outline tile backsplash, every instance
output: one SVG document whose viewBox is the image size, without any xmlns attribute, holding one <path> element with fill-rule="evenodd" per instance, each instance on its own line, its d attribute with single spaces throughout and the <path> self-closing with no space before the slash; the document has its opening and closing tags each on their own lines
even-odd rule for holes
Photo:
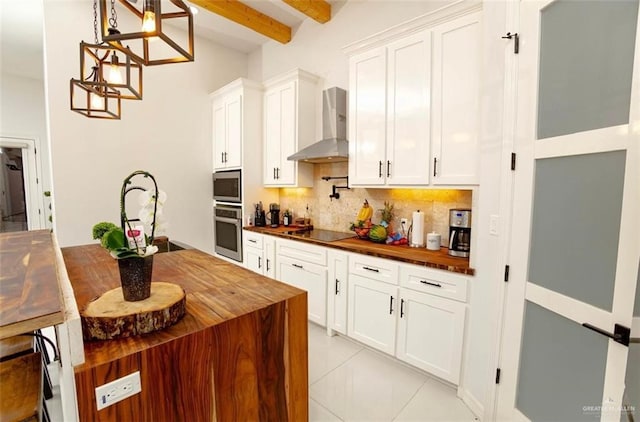
<svg viewBox="0 0 640 422">
<path fill-rule="evenodd" d="M 413 212 L 419 210 L 425 212 L 425 234 L 434 231 L 441 234 L 443 247 L 448 244 L 448 220 L 449 208 L 472 208 L 472 190 L 408 189 L 365 189 L 361 188 L 338 189 L 341 198 L 331 200 L 329 196 L 332 192 L 332 185 L 345 186 L 347 181 L 343 179 L 326 181 L 322 180 L 323 176 L 339 177 L 348 175 L 348 162 L 319 164 L 314 165 L 314 188 L 280 188 L 280 207 L 283 212 L 286 208 L 294 212 L 294 217 L 303 217 L 308 204 L 312 224 L 317 228 L 347 232 L 366 198 L 375 211 L 372 220 L 374 224 L 380 222 L 380 209 L 384 208 L 384 200 L 394 204 L 395 227 L 400 227 L 400 218 L 407 218 L 410 225 Z"/>
</svg>

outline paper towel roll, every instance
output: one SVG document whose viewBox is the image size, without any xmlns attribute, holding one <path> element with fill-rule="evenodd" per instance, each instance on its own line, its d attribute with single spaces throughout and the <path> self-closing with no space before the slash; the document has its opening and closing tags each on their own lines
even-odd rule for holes
<svg viewBox="0 0 640 422">
<path fill-rule="evenodd" d="M 424 247 L 424 213 L 418 210 L 412 214 L 412 237 L 410 246 L 417 247 Z"/>
</svg>

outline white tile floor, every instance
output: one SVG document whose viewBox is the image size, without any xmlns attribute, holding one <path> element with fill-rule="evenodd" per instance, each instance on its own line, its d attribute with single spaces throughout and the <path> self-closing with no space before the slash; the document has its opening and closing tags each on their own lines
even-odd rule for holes
<svg viewBox="0 0 640 422">
<path fill-rule="evenodd" d="M 477 420 L 473 414 L 457 396 L 454 388 L 409 367 L 389 357 L 366 348 L 341 336 L 326 337 L 326 329 L 309 323 L 309 421 L 471 421 Z"/>
<path fill-rule="evenodd" d="M 359 421 L 428 421 L 432 422 L 477 421 L 473 414 L 457 396 L 454 388 L 424 374 L 380 353 L 372 351 L 342 336 L 328 337 L 325 328 L 309 323 L 309 422 Z M 54 387 L 54 398 L 46 402 L 53 422 L 63 422 L 58 385 Z M 49 368 L 54 385 L 57 378 L 57 369 L 53 363 Z"/>
</svg>

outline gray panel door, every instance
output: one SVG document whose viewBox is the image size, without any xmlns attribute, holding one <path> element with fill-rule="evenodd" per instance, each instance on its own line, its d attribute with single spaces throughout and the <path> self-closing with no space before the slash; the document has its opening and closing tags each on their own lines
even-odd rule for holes
<svg viewBox="0 0 640 422">
<path fill-rule="evenodd" d="M 626 341 L 607 337 L 631 329 L 640 255 L 640 138 L 638 24 L 638 0 L 572 0 L 530 1 L 520 2 L 521 46 L 518 69 L 517 141 L 518 166 L 514 178 L 513 226 L 511 235 L 513 279 L 508 288 L 503 348 L 505 365 L 509 375 L 499 390 L 498 412 L 501 417 L 538 421 L 624 420 L 630 415 L 640 420 L 640 412 L 632 407 L 629 397 L 635 380 L 626 367 L 640 367 Z"/>
</svg>

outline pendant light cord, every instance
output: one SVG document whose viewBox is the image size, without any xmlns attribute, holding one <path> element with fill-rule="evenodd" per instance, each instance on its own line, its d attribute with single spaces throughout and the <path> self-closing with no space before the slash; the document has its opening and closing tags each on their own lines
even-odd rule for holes
<svg viewBox="0 0 640 422">
<path fill-rule="evenodd" d="M 115 7 L 115 0 L 111 0 L 111 16 L 109 19 L 109 23 L 112 29 L 117 29 L 117 15 Z"/>
</svg>

